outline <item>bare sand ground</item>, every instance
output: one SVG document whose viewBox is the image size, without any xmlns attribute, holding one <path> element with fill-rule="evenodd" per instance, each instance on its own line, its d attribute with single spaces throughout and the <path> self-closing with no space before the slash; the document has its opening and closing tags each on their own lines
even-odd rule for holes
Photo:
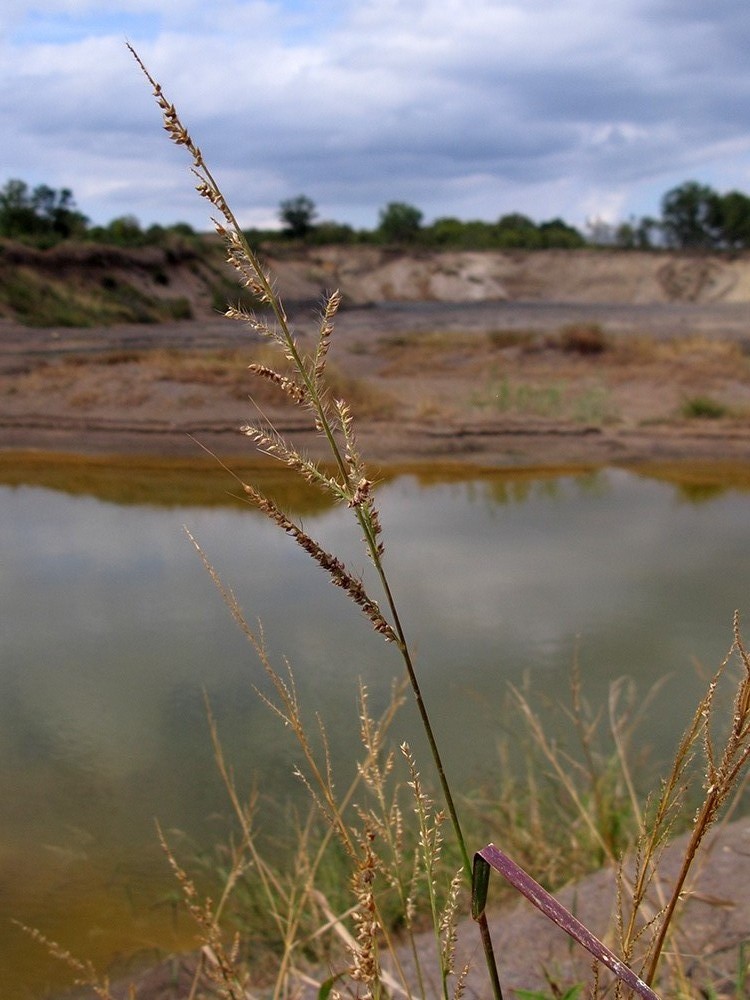
<svg viewBox="0 0 750 1000">
<path fill-rule="evenodd" d="M 750 308 L 740 303 L 615 305 L 500 302 L 475 304 L 405 304 L 343 310 L 338 320 L 331 355 L 337 391 L 351 398 L 364 454 L 375 464 L 456 462 L 495 467 L 594 465 L 613 463 L 722 460 L 746 461 L 750 456 Z M 26 328 L 0 321 L 0 447 L 98 454 L 199 455 L 193 436 L 221 456 L 247 456 L 252 446 L 237 428 L 259 419 L 257 409 L 316 457 L 323 452 L 305 412 L 289 407 L 277 391 L 250 376 L 245 367 L 254 359 L 271 360 L 270 348 L 237 324 L 219 317 L 214 320 L 79 330 Z M 303 342 L 312 342 L 315 309 L 302 306 L 294 311 Z M 588 347 L 586 329 L 600 337 L 602 350 Z"/>
</svg>

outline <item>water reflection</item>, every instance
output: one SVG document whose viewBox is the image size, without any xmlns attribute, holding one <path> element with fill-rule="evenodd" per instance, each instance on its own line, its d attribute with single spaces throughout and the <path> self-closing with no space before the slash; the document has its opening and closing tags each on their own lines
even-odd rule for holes
<svg viewBox="0 0 750 1000">
<path fill-rule="evenodd" d="M 332 753 L 345 771 L 357 741 L 356 694 L 358 676 L 369 684 L 373 712 L 385 705 L 398 660 L 309 559 L 257 512 L 227 495 L 215 469 L 199 471 L 195 487 L 186 469 L 150 481 L 147 467 L 129 476 L 104 463 L 36 462 L 24 486 L 21 473 L 0 462 L 0 476 L 14 484 L 0 488 L 2 651 L 0 670 L 0 891 L 4 908 L 97 959 L 129 946 L 124 924 L 137 925 L 139 940 L 168 946 L 160 928 L 172 926 L 153 905 L 170 890 L 154 840 L 153 818 L 204 843 L 214 837 L 227 808 L 210 753 L 202 696 L 206 690 L 241 783 L 255 776 L 280 799 L 296 787 L 291 773 L 297 754 L 285 731 L 251 691 L 266 682 L 182 530 L 186 523 L 253 619 L 261 617 L 274 660 L 290 657 L 310 719 L 319 710 L 329 723 Z M 669 671 L 676 677 L 662 698 L 654 745 L 666 752 L 699 691 L 695 660 L 713 669 L 729 646 L 732 613 L 746 598 L 750 560 L 750 477 L 741 469 L 733 481 L 654 468 L 635 474 L 617 470 L 569 474 L 488 474 L 467 479 L 454 470 L 420 471 L 386 479 L 380 488 L 387 563 L 406 608 L 405 619 L 452 776 L 477 780 L 477 750 L 490 762 L 506 683 L 525 677 L 552 699 L 566 697 L 568 671 L 577 648 L 588 696 L 602 699 L 612 678 L 628 672 L 645 688 Z M 307 530 L 359 569 L 365 564 L 348 514 L 295 491 L 282 499 L 302 512 Z M 50 969 L 8 927 L 0 929 L 0 982 L 19 981 L 40 992 Z M 84 933 L 104 907 L 122 915 L 93 940 Z M 405 712 L 398 733 L 420 746 L 411 711 Z M 221 506 L 202 505 L 209 484 L 223 497 Z M 276 475 L 270 485 L 280 498 L 285 486 Z M 126 486 L 125 502 L 118 502 L 118 483 Z"/>
</svg>

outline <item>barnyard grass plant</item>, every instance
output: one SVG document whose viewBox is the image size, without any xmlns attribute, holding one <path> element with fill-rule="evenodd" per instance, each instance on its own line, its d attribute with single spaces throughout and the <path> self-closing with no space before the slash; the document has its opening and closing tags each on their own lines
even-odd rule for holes
<svg viewBox="0 0 750 1000">
<path fill-rule="evenodd" d="M 267 316 L 238 305 L 227 308 L 226 317 L 243 323 L 258 336 L 277 345 L 284 370 L 265 363 L 252 363 L 248 368 L 255 377 L 273 385 L 294 404 L 307 412 L 317 432 L 328 442 L 332 471 L 313 461 L 263 419 L 243 427 L 242 432 L 253 441 L 258 450 L 278 460 L 340 504 L 345 504 L 353 513 L 381 591 L 384 611 L 360 578 L 335 555 L 327 551 L 271 500 L 249 483 L 238 481 L 246 498 L 295 540 L 362 611 L 375 631 L 399 650 L 429 747 L 445 805 L 460 854 L 465 878 L 470 885 L 472 863 L 451 788 L 448 782 L 430 717 L 425 705 L 414 662 L 385 567 L 381 523 L 374 495 L 374 487 L 357 444 L 352 413 L 348 402 L 331 394 L 325 377 L 334 319 L 342 300 L 338 290 L 328 295 L 321 314 L 315 350 L 306 354 L 294 333 L 282 301 L 254 250 L 250 246 L 200 150 L 177 113 L 132 46 L 128 47 L 151 85 L 169 138 L 189 153 L 199 195 L 213 205 L 215 230 L 224 244 L 228 263 L 237 271 L 241 283 L 264 308 Z M 493 993 L 500 1000 L 502 994 L 485 919 L 481 917 L 482 937 Z M 336 814 L 330 803 L 323 801 L 330 818 Z"/>
</svg>

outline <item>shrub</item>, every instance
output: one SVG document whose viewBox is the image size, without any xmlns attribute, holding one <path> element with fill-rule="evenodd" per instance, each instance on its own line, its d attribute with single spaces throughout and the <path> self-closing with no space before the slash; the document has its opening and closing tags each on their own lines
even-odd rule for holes
<svg viewBox="0 0 750 1000">
<path fill-rule="evenodd" d="M 729 411 L 727 407 L 722 403 L 708 396 L 696 396 L 687 398 L 682 404 L 680 412 L 683 417 L 689 419 L 720 419 L 728 415 Z"/>
<path fill-rule="evenodd" d="M 526 330 L 502 329 L 494 329 L 487 332 L 487 337 L 492 347 L 498 350 L 504 350 L 508 348 L 517 347 L 529 348 L 533 343 L 535 339 L 535 335 L 532 331 Z"/>
<path fill-rule="evenodd" d="M 608 346 L 606 336 L 601 326 L 596 323 L 575 323 L 564 327 L 560 332 L 559 339 L 561 349 L 567 353 L 575 353 L 583 355 L 594 355 L 603 353 Z"/>
</svg>

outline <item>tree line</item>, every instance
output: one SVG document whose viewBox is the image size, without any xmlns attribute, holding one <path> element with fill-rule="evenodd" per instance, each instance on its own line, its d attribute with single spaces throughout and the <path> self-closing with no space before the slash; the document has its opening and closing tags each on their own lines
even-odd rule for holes
<svg viewBox="0 0 750 1000">
<path fill-rule="evenodd" d="M 443 217 L 425 225 L 422 210 L 405 202 L 392 201 L 379 211 L 378 226 L 372 230 L 358 230 L 346 224 L 319 220 L 315 201 L 304 194 L 282 201 L 277 212 L 281 228 L 248 230 L 246 234 L 253 245 L 283 240 L 305 245 L 346 244 L 373 244 L 461 250 L 580 248 L 591 244 L 629 249 L 668 248 L 701 251 L 732 251 L 750 248 L 750 197 L 737 190 L 721 194 L 696 181 L 687 181 L 663 195 L 660 218 L 644 217 L 613 225 L 599 221 L 588 222 L 584 233 L 559 218 L 538 223 L 520 213 L 505 214 L 494 222 Z M 85 240 L 125 246 L 161 245 L 173 238 L 198 236 L 186 222 L 169 226 L 153 225 L 144 229 L 133 215 L 118 217 L 104 226 L 91 226 L 88 218 L 77 208 L 71 189 L 56 190 L 44 184 L 32 188 L 22 180 L 10 179 L 0 190 L 0 236 L 29 242 L 44 248 L 65 240 Z"/>
<path fill-rule="evenodd" d="M 389 245 L 414 245 L 438 249 L 497 249 L 518 247 L 530 249 L 582 247 L 586 244 L 585 238 L 577 229 L 558 218 L 538 224 L 518 213 L 505 215 L 493 223 L 478 220 L 463 221 L 453 217 L 442 217 L 425 226 L 421 209 L 404 202 L 389 202 L 379 213 L 378 226 L 373 230 L 356 230 L 351 226 L 328 221 L 318 222 L 316 205 L 309 197 L 302 195 L 281 202 L 279 212 L 282 234 L 308 244 L 345 243 L 371 243 Z M 279 232 L 255 230 L 248 234 L 257 242 L 279 237 Z"/>
<path fill-rule="evenodd" d="M 113 219 L 106 226 L 92 226 L 89 219 L 78 209 L 72 192 L 69 188 L 55 189 L 43 184 L 32 188 L 22 179 L 10 179 L 0 190 L 0 237 L 23 241 L 41 248 L 49 247 L 65 240 L 89 241 L 124 246 L 142 246 L 163 244 L 170 235 L 189 237 L 197 235 L 187 222 L 165 227 L 155 224 L 144 230 L 135 216 L 127 215 Z"/>
</svg>

